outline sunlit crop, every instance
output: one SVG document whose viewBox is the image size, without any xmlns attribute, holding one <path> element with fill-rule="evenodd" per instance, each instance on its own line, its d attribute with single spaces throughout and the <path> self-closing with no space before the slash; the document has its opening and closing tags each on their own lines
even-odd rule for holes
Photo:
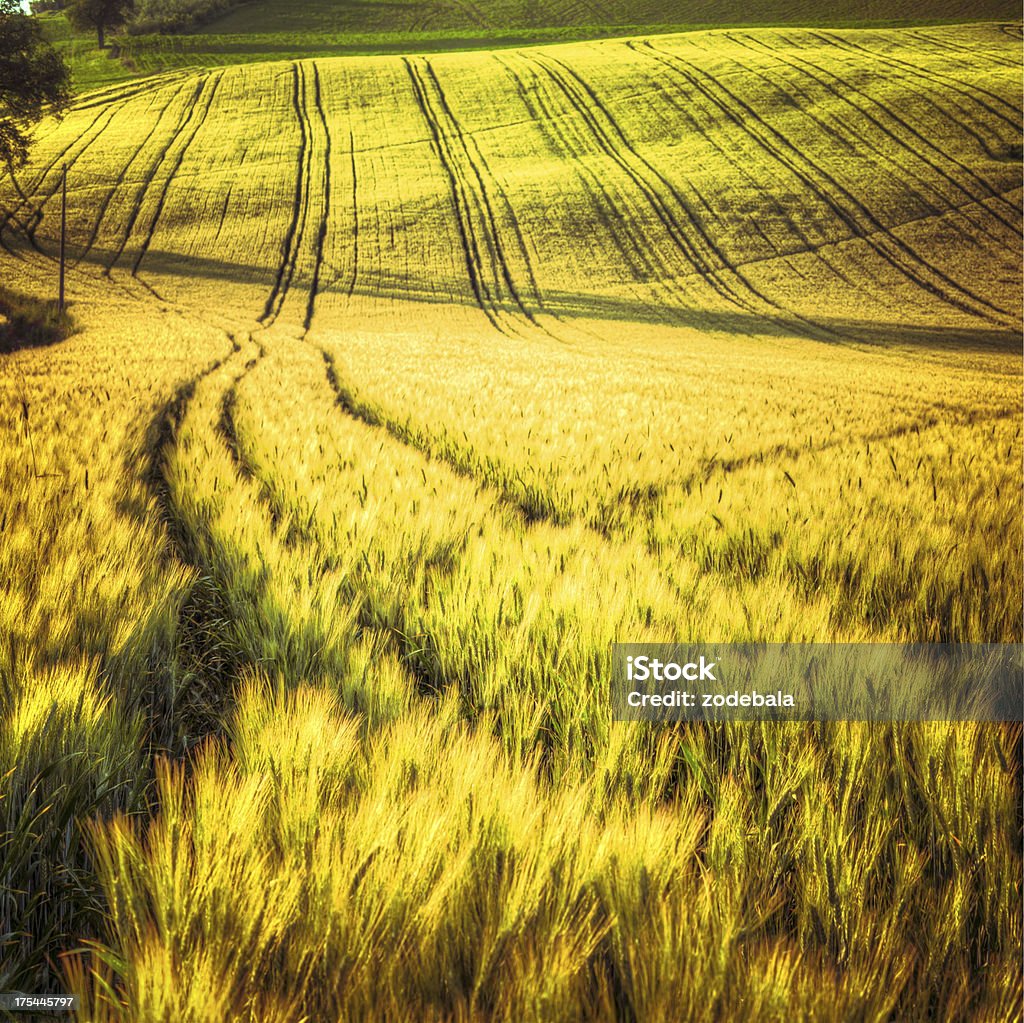
<svg viewBox="0 0 1024 1023">
<path fill-rule="evenodd" d="M 0 873 L 0 989 L 75 990 L 88 1020 L 638 1020 L 1016 1020 L 1021 1014 L 1021 734 L 1019 725 L 814 723 L 655 726 L 612 722 L 607 687 L 614 641 L 1021 642 L 1020 39 L 995 26 L 880 31 L 743 30 L 470 54 L 295 61 L 172 73 L 85 95 L 62 123 L 48 123 L 0 215 L 4 285 L 38 297 L 52 289 L 61 165 L 68 165 L 73 335 L 0 354 Z"/>
</svg>

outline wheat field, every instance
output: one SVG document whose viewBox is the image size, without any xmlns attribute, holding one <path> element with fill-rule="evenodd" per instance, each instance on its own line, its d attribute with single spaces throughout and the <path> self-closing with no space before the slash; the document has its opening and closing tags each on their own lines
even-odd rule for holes
<svg viewBox="0 0 1024 1023">
<path fill-rule="evenodd" d="M 62 166 L 68 167 L 70 337 L 0 352 L 0 869 L 0 989 L 74 991 L 83 1020 L 191 1021 L 1020 1020 L 1022 735 L 1019 724 L 637 724 L 612 721 L 607 690 L 614 641 L 1021 642 L 1022 564 L 1020 26 L 993 24 L 882 30 L 742 29 L 471 53 L 297 60 L 167 72 L 80 96 L 66 118 L 41 125 L 30 164 L 0 190 L 0 264 L 5 288 L 31 299 L 53 294 Z"/>
</svg>

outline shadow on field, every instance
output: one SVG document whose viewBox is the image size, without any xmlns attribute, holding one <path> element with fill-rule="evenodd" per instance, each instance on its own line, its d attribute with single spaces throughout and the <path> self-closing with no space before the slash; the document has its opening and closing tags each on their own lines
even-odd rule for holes
<svg viewBox="0 0 1024 1023">
<path fill-rule="evenodd" d="M 627 298 L 542 289 L 543 308 L 524 300 L 533 313 L 543 312 L 564 320 L 582 319 L 688 328 L 704 331 L 749 336 L 797 337 L 822 343 L 849 343 L 973 352 L 1020 351 L 1022 334 L 1012 328 L 993 326 L 930 325 L 817 316 L 805 319 L 780 311 L 775 321 L 745 310 L 711 311 Z M 423 273 L 401 273 L 391 270 L 363 273 L 353 287 L 350 268 L 336 268 L 325 262 L 320 272 L 319 297 L 352 295 L 421 303 L 438 307 L 451 306 L 478 307 L 466 278 L 445 279 Z M 218 280 L 246 287 L 265 285 L 270 291 L 276 271 L 263 263 L 239 263 L 154 250 L 148 252 L 139 275 L 158 274 L 180 279 L 186 287 L 190 279 Z M 82 262 L 102 267 L 108 265 L 115 253 L 94 247 Z M 290 287 L 305 296 L 310 286 L 311 275 L 297 270 Z M 523 314 L 514 301 L 496 302 L 491 308 L 514 316 Z"/>
<path fill-rule="evenodd" d="M 73 320 L 67 312 L 58 312 L 56 301 L 40 299 L 13 291 L 7 288 L 0 288 L 0 354 L 6 354 L 20 349 L 50 346 L 65 340 L 74 330 Z"/>
</svg>

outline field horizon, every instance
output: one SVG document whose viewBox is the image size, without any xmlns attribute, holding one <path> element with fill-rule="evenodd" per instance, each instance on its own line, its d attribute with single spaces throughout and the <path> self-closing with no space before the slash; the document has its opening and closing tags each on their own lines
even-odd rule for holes
<svg viewBox="0 0 1024 1023">
<path fill-rule="evenodd" d="M 71 65 L 74 89 L 80 92 L 147 75 L 185 67 L 212 67 L 280 59 L 308 59 L 332 56 L 422 53 L 503 48 L 745 27 L 870 28 L 1002 22 L 1006 28 L 1019 23 L 1019 9 L 1006 0 L 986 0 L 966 6 L 961 0 L 931 0 L 907 9 L 873 0 L 847 0 L 824 11 L 818 6 L 773 0 L 737 4 L 724 0 L 697 4 L 663 0 L 636 5 L 617 0 L 542 5 L 533 0 L 492 0 L 439 3 L 434 0 L 369 1 L 355 5 L 333 0 L 316 0 L 296 6 L 284 0 L 250 0 L 192 27 L 160 32 L 145 24 L 130 25 L 113 37 L 110 47 L 98 50 L 94 33 L 72 29 L 62 11 L 39 15 L 45 35 Z"/>
<path fill-rule="evenodd" d="M 79 94 L 64 118 L 39 125 L 28 165 L 1 184 L 0 453 L 0 870 L 13 882 L 0 908 L 0 990 L 74 992 L 83 1021 L 363 1020 L 530 1021 L 1021 1020 L 1022 729 L 1019 721 L 656 723 L 615 721 L 608 701 L 612 643 L 1020 644 L 1022 640 L 1021 49 L 1020 21 L 882 28 L 782 25 L 675 32 L 437 52 L 273 56 L 275 41 L 307 30 L 269 3 L 245 6 L 179 43 L 142 38 L 135 57 L 167 69 Z M 432 6 L 437 45 L 474 11 L 506 11 L 491 40 L 517 29 L 518 5 Z M 52 316 L 65 170 L 69 322 Z M 231 51 L 223 41 L 246 30 L 267 45 Z M 330 45 L 361 45 L 346 24 Z M 603 3 L 609 29 L 626 5 Z"/>
</svg>

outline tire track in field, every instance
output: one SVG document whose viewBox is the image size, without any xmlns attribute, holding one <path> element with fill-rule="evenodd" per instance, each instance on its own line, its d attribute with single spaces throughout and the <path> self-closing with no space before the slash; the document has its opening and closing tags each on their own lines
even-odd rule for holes
<svg viewBox="0 0 1024 1023">
<path fill-rule="evenodd" d="M 89 124 L 62 149 L 39 175 L 26 192 L 26 197 L 0 220 L 0 238 L 8 222 L 15 219 L 14 214 L 29 202 L 35 202 L 37 193 L 50 173 L 62 162 L 66 163 L 68 170 L 72 169 L 78 161 L 103 134 L 117 115 L 130 101 L 131 97 L 106 106 L 98 112 Z M 44 217 L 43 209 L 54 197 L 60 189 L 62 175 L 58 171 L 55 181 L 30 215 L 30 221 L 16 222 L 34 249 L 42 255 L 42 250 L 36 239 L 36 232 Z M 107 119 L 90 138 L 88 134 L 105 114 Z M 84 140 L 82 146 L 70 159 L 66 159 L 68 153 Z M 168 100 L 169 105 L 180 91 L 180 87 Z"/>
<path fill-rule="evenodd" d="M 906 31 L 907 36 L 930 46 L 925 52 L 939 54 L 947 54 L 951 51 L 968 54 L 975 59 L 981 52 L 986 62 L 996 65 L 1020 70 L 1021 65 L 1020 61 L 1004 57 L 992 48 L 987 48 L 983 51 L 961 44 L 950 38 L 936 38 L 922 29 Z M 999 27 L 1005 30 L 1005 25 Z"/>
<path fill-rule="evenodd" d="M 160 194 L 141 247 L 133 263 L 131 273 L 133 277 L 137 275 L 142 262 L 149 250 L 157 224 L 163 213 L 168 193 L 174 182 L 189 148 L 208 117 L 215 95 L 224 77 L 224 71 L 210 78 L 205 103 L 196 117 L 195 108 L 190 115 L 190 121 L 194 121 L 192 128 L 180 147 L 172 167 L 164 179 Z"/>
<path fill-rule="evenodd" d="M 472 174 L 478 187 L 474 190 L 482 202 L 483 210 L 486 214 L 489 237 L 493 239 L 495 264 L 516 306 L 531 325 L 554 337 L 535 317 L 534 308 L 539 313 L 546 312 L 544 303 L 520 223 L 506 192 L 496 178 L 472 133 L 463 130 L 450 106 L 432 65 L 424 57 L 424 67 L 439 100 L 445 118 Z M 517 267 L 521 267 L 529 290 L 524 301 L 522 286 L 516 284 L 494 207 L 500 210 L 501 222 L 509 225 L 512 235 L 512 249 L 518 257 Z"/>
<path fill-rule="evenodd" d="M 105 113 L 113 115 L 109 107 L 99 111 L 85 127 L 64 146 L 36 176 L 35 180 L 24 190 L 11 208 L 0 215 L 0 237 L 9 222 L 13 221 L 24 233 L 28 231 L 27 223 L 16 220 L 16 214 L 33 200 L 46 178 L 76 144 L 82 141 Z M 55 193 L 60 179 L 58 176 L 58 183 L 41 202 L 35 212 L 36 217 L 41 216 L 41 208 Z M 102 133 L 102 127 L 98 133 Z"/>
<path fill-rule="evenodd" d="M 904 73 L 897 77 L 903 87 L 921 103 L 931 108 L 941 123 L 954 123 L 959 131 L 973 139 L 981 150 L 992 159 L 1001 159 L 1004 155 L 1000 143 L 1004 136 L 1001 130 L 996 128 L 990 119 L 976 118 L 974 112 L 967 107 L 967 101 L 978 102 L 967 93 L 955 93 L 923 75 L 916 79 Z M 869 63 L 864 56 L 858 56 L 861 67 Z M 831 44 L 836 41 L 828 37 L 816 36 Z M 981 131 L 988 131 L 990 138 L 985 138 Z M 993 135 L 998 140 L 994 146 L 992 141 Z M 870 56 L 871 51 L 864 50 L 864 54 Z"/>
<path fill-rule="evenodd" d="M 185 538 L 186 561 L 202 576 L 217 581 L 216 594 L 230 593 L 234 607 L 221 600 L 221 612 L 210 617 L 214 630 L 213 651 L 227 647 L 231 655 L 216 681 L 224 698 L 222 714 L 211 720 L 219 723 L 230 709 L 231 685 L 245 667 L 278 663 L 281 670 L 291 669 L 289 677 L 298 678 L 322 674 L 326 667 L 327 640 L 316 620 L 292 618 L 271 595 L 270 574 L 275 570 L 259 548 L 246 547 L 236 536 L 217 536 L 207 522 L 190 519 L 170 505 Z M 275 482 L 274 466 L 253 461 L 236 426 L 239 386 L 268 353 L 253 333 L 246 334 L 246 353 L 233 336 L 235 351 L 215 367 L 225 374 L 210 417 L 202 427 L 217 439 L 229 456 L 236 480 L 219 479 L 223 483 L 244 487 L 244 498 L 294 559 L 282 566 L 284 573 L 298 569 L 313 587 L 316 576 L 334 572 L 338 556 L 315 521 L 286 499 Z M 419 637 L 413 638 L 383 620 L 367 596 L 365 580 L 357 576 L 348 580 L 340 592 L 343 598 L 351 598 L 354 619 L 365 628 L 382 630 L 390 646 L 424 696 L 444 682 L 423 671 Z M 252 621 L 267 622 L 267 603 L 271 612 L 272 652 L 260 646 L 261 636 L 229 636 L 224 644 L 224 623 L 242 617 Z M 242 366 L 227 373 L 229 359 L 241 360 L 249 356 Z M 259 571 L 238 572 L 255 561 Z M 287 630 L 282 638 L 279 626 L 287 621 Z M 245 616 L 238 613 L 237 604 L 244 605 Z M 294 551 L 300 543 L 310 550 Z"/>
<path fill-rule="evenodd" d="M 314 518 L 281 491 L 273 464 L 253 462 L 236 428 L 234 416 L 239 384 L 267 353 L 251 334 L 248 340 L 259 347 L 259 356 L 247 362 L 242 372 L 223 388 L 218 404 L 220 419 L 210 425 L 228 451 L 238 478 L 248 489 L 246 496 L 264 518 L 285 549 L 290 551 L 300 544 L 312 549 L 304 553 L 301 571 L 312 587 L 315 576 L 335 573 L 338 559 L 336 546 Z M 435 670 L 427 670 L 421 636 L 396 627 L 390 615 L 381 612 L 379 601 L 374 600 L 361 568 L 350 574 L 339 591 L 342 601 L 349 601 L 355 620 L 362 628 L 381 632 L 422 697 L 441 690 L 449 683 Z M 312 652 L 292 677 L 309 677 L 322 674 L 324 655 L 327 645 L 316 624 L 301 621 L 294 625 L 290 616 L 282 615 L 278 621 L 289 621 L 287 641 Z M 258 618 L 267 601 L 269 572 L 273 570 L 258 547 L 255 553 L 262 571 L 232 588 L 257 613 L 251 617 Z M 215 557 L 199 568 L 211 575 L 233 573 L 236 559 L 224 559 L 224 565 Z M 242 663 L 266 663 L 265 658 L 249 658 Z M 250 552 L 237 545 L 236 549 L 248 560 Z"/>
<path fill-rule="evenodd" d="M 939 410 L 955 418 L 944 419 L 929 409 L 922 419 L 909 423 L 862 433 L 849 433 L 841 437 L 802 444 L 778 443 L 770 447 L 754 450 L 745 455 L 722 459 L 714 456 L 702 460 L 696 468 L 686 476 L 668 481 L 664 489 L 683 490 L 688 494 L 693 487 L 708 482 L 716 472 L 721 472 L 724 477 L 753 466 L 772 462 L 793 461 L 854 445 L 883 443 L 943 426 L 960 429 L 981 423 L 1000 422 L 1019 417 L 1019 413 L 996 409 L 982 410 L 952 406 L 944 406 Z"/>
<path fill-rule="evenodd" d="M 325 151 L 321 169 L 322 176 L 321 187 L 323 198 L 323 206 L 315 244 L 314 264 L 303 324 L 303 338 L 310 329 L 314 315 L 316 299 L 319 289 L 324 250 L 330 216 L 331 178 L 330 156 L 331 152 L 331 135 L 322 100 L 320 75 L 317 63 L 312 61 L 314 84 L 314 103 L 323 135 Z"/>
<path fill-rule="evenodd" d="M 669 269 L 662 260 L 655 260 L 648 242 L 629 229 L 628 218 L 618 215 L 623 205 L 613 197 L 605 180 L 594 172 L 585 158 L 586 146 L 579 141 L 571 142 L 562 126 L 570 116 L 553 109 L 540 85 L 530 88 L 519 71 L 510 63 L 508 57 L 496 52 L 493 57 L 508 73 L 532 122 L 547 137 L 552 153 L 560 158 L 567 152 L 573 158 L 567 162 L 584 192 L 588 195 L 597 218 L 622 259 L 633 282 L 648 282 L 655 293 L 667 300 L 652 307 L 661 321 L 670 324 L 689 322 L 676 313 L 676 301 L 686 304 L 690 296 L 681 292 L 671 277 Z M 650 300 L 631 283 L 630 287 L 635 299 L 648 306 Z M 530 68 L 531 75 L 538 78 L 535 68 Z M 516 54 L 519 59 L 526 61 L 525 54 Z"/>
<path fill-rule="evenodd" d="M 223 594 L 232 592 L 224 564 L 218 564 L 214 549 L 219 546 L 208 524 L 181 506 L 180 495 L 174 481 L 173 463 L 179 446 L 179 434 L 199 387 L 209 384 L 216 375 L 230 372 L 233 382 L 227 383 L 219 401 L 220 418 L 204 425 L 211 436 L 219 438 L 229 453 L 238 476 L 244 478 L 237 451 L 231 444 L 229 395 L 262 354 L 247 359 L 240 371 L 230 367 L 233 362 L 251 356 L 257 347 L 249 336 L 241 345 L 237 337 L 228 334 L 233 350 L 183 385 L 155 419 L 150 434 L 150 465 L 143 475 L 169 537 L 175 559 L 194 570 L 197 578 L 180 614 L 177 643 L 185 664 L 194 665 L 190 685 L 173 694 L 168 716 L 176 720 L 186 717 L 185 734 L 171 734 L 168 739 L 192 749 L 211 735 L 221 734 L 230 705 L 234 682 L 249 661 L 231 640 L 224 627 L 232 618 L 232 610 Z"/>
<path fill-rule="evenodd" d="M 350 169 L 352 180 L 351 200 L 353 216 L 352 269 L 346 291 L 347 297 L 351 299 L 355 291 L 358 281 L 360 258 L 360 226 L 356 153 L 353 131 L 350 127 L 349 135 Z"/>
<path fill-rule="evenodd" d="M 106 194 L 96 214 L 94 222 L 88 238 L 80 254 L 72 265 L 77 266 L 84 260 L 95 243 L 110 205 L 133 165 L 141 156 L 145 148 L 161 126 L 165 116 L 172 104 L 170 100 L 161 110 L 153 126 L 136 148 L 127 162 L 122 167 Z M 135 198 L 135 203 L 141 202 L 142 196 L 141 191 Z"/>
<path fill-rule="evenodd" d="M 272 326 L 279 315 L 293 279 L 308 212 L 311 174 L 312 147 L 311 128 L 306 107 L 305 86 L 305 72 L 299 61 L 292 64 L 293 78 L 293 107 L 300 129 L 300 135 L 292 218 L 282 243 L 281 258 L 275 280 L 259 321 L 264 327 Z"/>
<path fill-rule="evenodd" d="M 827 271 L 848 286 L 857 287 L 841 265 L 830 260 L 823 250 L 837 243 L 832 241 L 813 241 L 777 197 L 775 187 L 765 189 L 765 178 L 752 175 L 746 164 L 732 153 L 719 139 L 720 129 L 706 104 L 694 101 L 693 92 L 682 89 L 677 80 L 670 83 L 662 79 L 652 79 L 651 83 L 661 100 L 687 121 L 688 128 L 701 137 L 714 148 L 718 156 L 726 162 L 758 192 L 759 196 L 799 242 L 798 246 L 787 251 L 767 236 L 755 218 L 750 225 L 763 239 L 771 251 L 770 255 L 739 260 L 736 265 L 742 267 L 778 259 L 785 261 L 792 256 L 813 254 Z M 792 181 L 787 168 L 782 168 L 783 173 L 776 176 L 779 183 Z M 631 41 L 625 45 L 636 51 L 635 44 Z"/>
<path fill-rule="evenodd" d="M 936 145 L 899 115 L 895 108 L 887 107 L 836 73 L 805 57 L 798 55 L 799 46 L 779 33 L 779 37 L 787 46 L 776 48 L 753 36 L 740 37 L 733 33 L 726 33 L 727 38 L 742 47 L 756 53 L 767 52 L 816 83 L 829 95 L 858 113 L 894 144 L 906 156 L 904 162 L 889 156 L 869 138 L 855 131 L 848 124 L 847 129 L 854 138 L 887 161 L 898 174 L 915 162 L 923 163 L 964 196 L 981 205 L 984 199 L 996 199 L 1014 213 L 1016 208 L 969 166 Z M 960 170 L 965 178 L 979 188 L 982 194 L 978 194 L 942 166 L 943 159 Z M 1004 218 L 986 206 L 982 206 L 992 217 L 1017 236 L 1018 225 Z M 950 203 L 925 177 L 910 170 L 918 181 L 937 194 L 945 207 Z M 891 121 L 915 140 L 915 145 L 910 145 L 884 122 Z M 813 119 L 831 134 L 833 130 L 818 118 Z M 979 226 L 979 230 L 991 237 L 990 232 Z M 935 208 L 936 213 L 942 212 L 942 208 Z"/>
<path fill-rule="evenodd" d="M 120 83 L 89 93 L 73 103 L 70 108 L 72 112 L 90 109 L 98 105 L 103 106 L 115 101 L 134 99 L 147 93 L 157 91 L 177 81 L 180 89 L 184 79 L 192 77 L 198 69 L 194 68 L 181 68 L 156 74 L 142 79 Z"/>
<path fill-rule="evenodd" d="M 511 318 L 504 307 L 510 301 L 528 321 L 535 325 L 536 321 L 521 299 L 514 283 L 498 230 L 494 213 L 479 169 L 474 165 L 464 138 L 452 117 L 428 61 L 422 57 L 423 71 L 411 58 L 403 57 L 417 103 L 429 129 L 433 148 L 446 175 L 466 266 L 474 298 L 493 326 L 508 337 L 518 336 L 515 325 L 503 322 Z M 467 176 L 467 166 L 476 183 Z"/>
<path fill-rule="evenodd" d="M 17 210 L 38 192 L 46 178 L 77 144 L 81 143 L 100 119 L 107 114 L 107 121 L 94 136 L 86 141 L 81 150 L 68 164 L 69 169 L 77 160 L 106 129 L 115 116 L 131 101 L 148 92 L 157 92 L 171 83 L 172 78 L 131 92 L 120 90 L 116 96 L 83 104 L 73 103 L 70 113 L 76 113 L 96 107 L 100 107 L 90 121 L 61 149 L 51 159 L 44 169 L 38 172 L 34 181 L 26 190 L 24 198 L 13 210 L 4 212 L 0 218 L 0 231 Z M 40 207 L 55 195 L 59 187 L 59 176 L 57 182 L 42 201 Z M 182 89 L 180 83 L 164 104 L 165 108 Z M 104 94 L 117 90 L 103 90 Z M 185 77 L 176 74 L 174 78 Z"/>
<path fill-rule="evenodd" d="M 640 192 L 682 256 L 722 299 L 757 317 L 791 332 L 795 327 L 814 336 L 836 339 L 834 333 L 781 306 L 753 285 L 717 244 L 687 197 L 631 145 L 621 127 L 594 91 L 575 71 L 554 56 L 533 54 L 528 58 L 546 73 L 584 124 L 588 127 L 597 146 L 613 164 L 617 165 Z"/>
<path fill-rule="evenodd" d="M 199 98 L 207 80 L 205 76 L 197 81 L 191 96 L 183 105 L 176 124 L 166 144 L 156 157 L 144 179 L 137 188 L 134 200 L 127 204 L 130 211 L 122 236 L 112 260 L 108 263 L 105 271 L 108 275 L 123 253 L 133 231 L 144 204 L 146 194 L 151 186 L 160 167 L 164 162 L 168 153 L 186 125 L 191 110 Z"/>
<path fill-rule="evenodd" d="M 110 115 L 102 126 L 67 162 L 69 172 L 95 143 L 102 140 L 104 134 L 117 116 L 130 104 L 134 97 L 130 96 L 108 107 Z M 55 198 L 60 189 L 61 176 L 58 172 L 53 185 L 37 208 L 34 221 L 28 230 L 29 239 L 36 251 L 43 252 L 36 240 L 36 233 L 44 218 L 43 207 Z M 179 86 L 168 99 L 165 109 L 170 106 L 181 93 L 183 87 Z M 51 164 L 52 168 L 60 157 Z M 74 141 L 80 141 L 80 137 Z"/>
<path fill-rule="evenodd" d="M 473 0 L 448 0 L 447 5 L 450 9 L 465 14 L 472 23 L 477 27 L 481 29 L 487 29 L 492 27 L 490 23 L 477 5 Z"/>
<path fill-rule="evenodd" d="M 681 57 L 644 40 L 636 44 L 638 52 L 643 52 L 688 83 L 754 140 L 765 154 L 784 165 L 803 182 L 811 194 L 823 204 L 859 239 L 895 270 L 916 285 L 952 306 L 979 318 L 1004 325 L 1009 314 L 957 282 L 929 263 L 881 222 L 861 200 L 754 110 L 752 106 L 731 90 L 721 80 Z M 776 88 L 774 81 L 766 79 Z"/>
<path fill-rule="evenodd" d="M 903 88 L 920 103 L 930 108 L 939 124 L 954 124 L 959 132 L 973 139 L 980 150 L 993 159 L 1000 159 L 1003 155 L 998 143 L 993 147 L 991 136 L 1003 138 L 990 122 L 980 121 L 972 123 L 972 115 L 967 109 L 963 98 L 935 86 L 935 83 L 921 84 L 906 76 L 900 76 L 898 80 Z M 940 159 L 949 155 L 938 148 Z M 863 69 L 869 64 L 864 61 L 856 65 Z M 987 140 L 980 131 L 987 130 L 990 136 Z M 927 122 L 921 121 L 922 130 L 927 131 Z M 1008 203 L 1009 207 L 1016 213 L 1016 207 Z M 884 110 L 894 112 L 883 105 Z M 985 179 L 981 178 L 982 182 L 987 186 Z M 846 60 L 847 65 L 853 62 Z"/>
<path fill-rule="evenodd" d="M 997 94 L 979 86 L 968 86 L 956 77 L 935 70 L 927 71 L 912 63 L 868 48 L 839 35 L 831 36 L 811 31 L 809 35 L 823 43 L 849 52 L 867 56 L 873 60 L 902 72 L 904 77 L 918 78 L 928 83 L 933 88 L 944 83 L 946 90 L 956 92 L 968 98 L 992 116 L 1002 121 L 1019 134 L 1022 110 Z M 996 105 L 1005 109 L 1005 114 L 996 109 Z M 988 97 L 991 103 L 982 100 L 980 96 Z"/>
<path fill-rule="evenodd" d="M 491 489 L 499 500 L 514 510 L 526 523 L 545 521 L 558 526 L 569 525 L 575 513 L 566 513 L 552 495 L 557 481 L 549 480 L 549 488 L 526 482 L 507 468 L 503 462 L 486 456 L 476 458 L 472 445 L 439 444 L 437 436 L 426 429 L 417 429 L 410 421 L 404 423 L 396 419 L 379 406 L 362 401 L 341 381 L 335 358 L 326 348 L 317 345 L 324 361 L 327 380 L 335 396 L 335 404 L 347 416 L 367 426 L 381 430 L 400 444 L 430 459 L 435 459 L 443 463 L 455 474 Z"/>
</svg>

